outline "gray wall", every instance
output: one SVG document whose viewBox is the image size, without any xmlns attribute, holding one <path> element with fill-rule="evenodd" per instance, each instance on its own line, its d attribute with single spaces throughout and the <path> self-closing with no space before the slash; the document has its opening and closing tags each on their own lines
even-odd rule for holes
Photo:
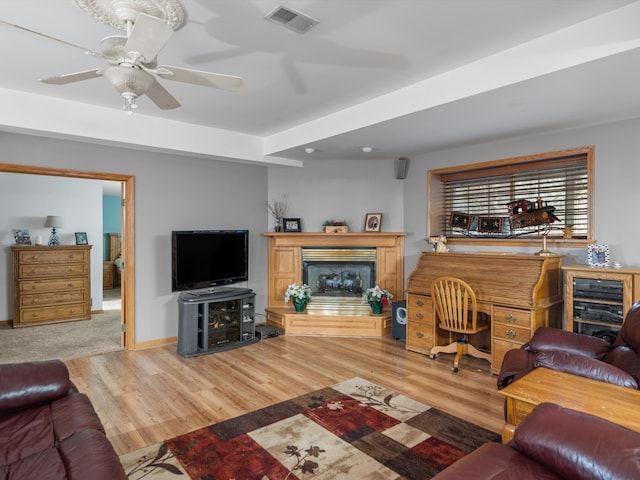
<svg viewBox="0 0 640 480">
<path fill-rule="evenodd" d="M 81 143 L 8 133 L 0 133 L 4 163 L 50 167 L 87 171 L 130 174 L 135 176 L 136 292 L 135 312 L 136 322 L 135 342 L 139 343 L 176 336 L 178 331 L 178 312 L 175 294 L 171 293 L 170 231 L 178 229 L 205 228 L 245 228 L 250 230 L 250 280 L 247 285 L 257 292 L 257 308 L 264 308 L 266 299 L 266 241 L 261 234 L 267 229 L 266 201 L 267 195 L 267 167 L 199 159 Z M 2 237 L 7 243 L 7 232 L 2 232 Z M 3 205 L 3 210 L 11 209 L 11 205 Z"/>
<path fill-rule="evenodd" d="M 640 251 L 636 248 L 640 227 L 633 217 L 633 209 L 640 201 L 640 194 L 635 177 L 640 149 L 640 120 L 512 139 L 422 155 L 412 155 L 406 180 L 395 180 L 393 172 L 393 159 L 358 161 L 353 160 L 325 162 L 306 160 L 304 168 L 255 166 L 114 148 L 0 132 L 0 141 L 3 147 L 3 162 L 136 175 L 136 343 L 177 336 L 177 297 L 170 292 L 170 230 L 186 228 L 248 228 L 251 232 L 251 268 L 249 286 L 258 292 L 258 310 L 263 310 L 266 300 L 266 242 L 260 233 L 272 229 L 272 222 L 266 211 L 266 200 L 287 197 L 290 217 L 300 217 L 305 231 L 320 231 L 323 220 L 331 219 L 347 219 L 353 231 L 361 231 L 366 212 L 384 213 L 382 231 L 406 231 L 405 271 L 407 275 L 413 270 L 420 252 L 431 247 L 426 243 L 427 191 L 427 170 L 595 144 L 596 160 L 595 201 L 595 230 L 597 242 L 610 245 L 612 260 L 627 266 L 640 266 Z M 581 248 L 557 252 L 566 254 L 565 263 L 586 263 L 586 250 Z M 469 250 L 473 248 L 459 246 L 453 250 Z"/>
<path fill-rule="evenodd" d="M 635 220 L 634 209 L 640 202 L 640 191 L 637 180 L 640 146 L 640 120 L 636 119 L 612 124 L 511 139 L 493 143 L 454 149 L 412 157 L 411 173 L 405 181 L 404 199 L 405 209 L 404 225 L 407 232 L 405 270 L 408 275 L 415 266 L 420 252 L 432 248 L 423 240 L 426 236 L 427 198 L 426 180 L 428 170 L 565 149 L 591 145 L 595 145 L 595 191 L 594 195 L 595 213 L 595 238 L 598 243 L 609 245 L 612 263 L 618 262 L 625 266 L 640 266 L 640 250 L 637 245 L 640 234 L 640 222 Z M 566 255 L 563 264 L 587 263 L 586 249 L 559 249 L 551 247 L 552 252 Z M 533 253 L 542 247 L 532 249 L 496 248 L 501 251 L 520 251 Z M 469 246 L 450 247 L 452 251 L 470 251 L 474 249 Z"/>
<path fill-rule="evenodd" d="M 388 232 L 403 232 L 403 180 L 395 180 L 394 159 L 348 160 L 312 160 L 304 160 L 304 168 L 280 167 L 269 167 L 269 190 L 270 200 L 282 200 L 284 195 L 288 205 L 288 216 L 301 219 L 303 231 L 318 232 L 323 230 L 322 225 L 327 220 L 347 220 L 350 232 L 362 232 L 366 213 L 383 213 L 381 230 Z M 273 220 L 269 220 L 271 231 L 273 226 Z"/>
</svg>

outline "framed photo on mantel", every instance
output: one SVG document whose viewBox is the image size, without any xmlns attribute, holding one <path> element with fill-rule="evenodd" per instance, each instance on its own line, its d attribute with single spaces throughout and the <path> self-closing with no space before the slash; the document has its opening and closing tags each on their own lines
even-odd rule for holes
<svg viewBox="0 0 640 480">
<path fill-rule="evenodd" d="M 300 218 L 284 218 L 283 221 L 283 231 L 286 232 L 301 232 L 301 225 Z"/>
<path fill-rule="evenodd" d="M 381 232 L 381 221 L 382 213 L 367 213 L 365 219 L 364 232 Z"/>
</svg>

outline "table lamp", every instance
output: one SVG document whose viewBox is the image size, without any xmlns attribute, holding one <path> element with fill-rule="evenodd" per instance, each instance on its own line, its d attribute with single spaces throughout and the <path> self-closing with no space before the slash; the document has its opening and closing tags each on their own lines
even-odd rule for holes
<svg viewBox="0 0 640 480">
<path fill-rule="evenodd" d="M 59 239 L 55 228 L 63 228 L 63 221 L 61 216 L 47 216 L 46 222 L 45 226 L 53 229 L 50 235 L 48 245 L 51 246 L 55 246 L 60 245 Z"/>
</svg>

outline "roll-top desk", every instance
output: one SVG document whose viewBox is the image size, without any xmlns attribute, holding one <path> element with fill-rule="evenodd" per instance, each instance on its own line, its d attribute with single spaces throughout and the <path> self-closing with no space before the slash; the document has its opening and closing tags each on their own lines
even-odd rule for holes
<svg viewBox="0 0 640 480">
<path fill-rule="evenodd" d="M 415 269 L 408 278 L 406 349 L 429 355 L 432 346 L 449 344 L 449 333 L 440 330 L 437 325 L 434 307 L 431 297 L 431 282 L 439 276 L 452 276 L 465 280 L 475 291 L 481 311 L 491 315 L 491 346 L 492 358 L 491 371 L 495 374 L 499 373 L 504 355 L 508 350 L 520 347 L 529 340 L 533 332 L 541 326 L 561 327 L 563 295 L 562 286 L 561 256 L 545 256 L 503 253 L 449 253 L 423 252 L 419 258 Z"/>
<path fill-rule="evenodd" d="M 90 245 L 80 246 L 12 246 L 13 260 L 13 327 L 19 327 L 40 324 L 76 320 L 91 319 L 90 270 Z"/>
</svg>

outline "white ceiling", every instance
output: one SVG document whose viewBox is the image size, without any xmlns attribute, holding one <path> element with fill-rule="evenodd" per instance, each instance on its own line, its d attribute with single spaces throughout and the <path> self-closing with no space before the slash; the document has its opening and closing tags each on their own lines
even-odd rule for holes
<svg viewBox="0 0 640 480">
<path fill-rule="evenodd" d="M 186 14 L 186 24 L 176 32 L 158 56 L 159 63 L 241 76 L 246 88 L 238 93 L 162 80 L 163 86 L 183 104 L 179 109 L 161 111 L 145 97 L 138 100 L 138 123 L 151 117 L 245 134 L 260 139 L 264 154 L 286 159 L 363 158 L 361 146 L 373 146 L 370 157 L 391 158 L 518 135 L 603 123 L 640 116 L 640 2 L 625 0 L 270 0 L 180 0 Z M 5 92 L 21 91 L 44 103 L 48 97 L 89 104 L 122 113 L 122 99 L 103 77 L 61 86 L 39 83 L 38 79 L 100 67 L 101 61 L 61 44 L 0 24 L 3 63 L 0 85 Z M 0 0 L 0 19 L 97 51 L 102 37 L 123 33 L 90 17 L 71 0 Z M 319 24 L 302 36 L 263 18 L 277 5 L 285 5 L 317 19 Z M 12 128 L 5 112 L 0 129 Z M 316 152 L 307 156 L 303 148 L 314 147 Z M 54 123 L 57 112 L 48 110 Z"/>
</svg>

